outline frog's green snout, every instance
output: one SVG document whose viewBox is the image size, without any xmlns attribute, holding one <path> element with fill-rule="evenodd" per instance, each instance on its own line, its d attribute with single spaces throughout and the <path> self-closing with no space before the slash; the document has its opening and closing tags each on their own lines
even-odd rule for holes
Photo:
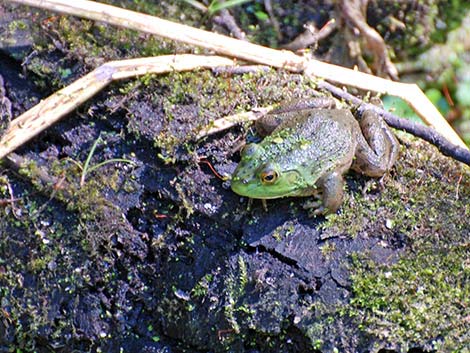
<svg viewBox="0 0 470 353">
<path fill-rule="evenodd" d="M 247 184 L 249 183 L 248 179 L 241 179 L 237 176 L 236 176 L 232 178 L 231 183 L 231 190 L 240 195 L 245 196 L 246 193 L 242 191 L 244 191 Z"/>
<path fill-rule="evenodd" d="M 246 175 L 240 175 L 236 172 L 239 172 L 236 170 L 232 176 L 231 183 L 232 188 L 235 192 L 234 188 L 236 188 L 238 184 L 239 185 L 245 185 L 249 184 L 252 179 L 252 175 L 250 175 L 247 173 L 242 173 Z"/>
</svg>

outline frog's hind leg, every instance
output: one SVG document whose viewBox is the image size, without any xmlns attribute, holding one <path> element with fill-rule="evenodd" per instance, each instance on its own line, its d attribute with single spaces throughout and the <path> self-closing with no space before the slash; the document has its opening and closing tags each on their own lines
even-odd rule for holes
<svg viewBox="0 0 470 353">
<path fill-rule="evenodd" d="M 353 163 L 352 168 L 357 171 L 366 175 L 374 177 L 379 177 L 385 174 L 393 165 L 398 157 L 399 147 L 399 143 L 392 131 L 382 118 L 376 113 L 370 110 L 364 111 L 360 124 L 362 132 L 357 138 L 357 146 L 355 156 L 356 157 Z"/>
<path fill-rule="evenodd" d="M 332 109 L 336 107 L 336 102 L 333 98 L 327 97 L 316 97 L 318 98 L 303 100 L 293 100 L 285 102 L 279 107 L 255 121 L 255 126 L 258 133 L 262 136 L 270 135 L 280 124 L 302 114 L 308 114 L 308 111 L 314 109 Z"/>
<path fill-rule="evenodd" d="M 304 110 L 319 109 L 332 109 L 336 108 L 336 102 L 334 98 L 328 97 L 314 97 L 316 98 L 297 100 L 292 100 L 284 103 L 279 107 L 270 112 L 269 114 L 276 114 L 292 112 L 296 112 Z"/>
</svg>

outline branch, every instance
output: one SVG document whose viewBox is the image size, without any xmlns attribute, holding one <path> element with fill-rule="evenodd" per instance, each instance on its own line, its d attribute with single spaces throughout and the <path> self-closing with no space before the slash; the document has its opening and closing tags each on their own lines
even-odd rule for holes
<svg viewBox="0 0 470 353">
<path fill-rule="evenodd" d="M 208 68 L 234 65 L 233 61 L 227 58 L 212 56 L 187 55 L 175 55 L 107 62 L 103 65 L 47 98 L 14 120 L 0 141 L 0 160 L 18 147 L 50 126 L 62 117 L 75 109 L 113 81 L 150 73 L 163 73 L 177 71 L 188 71 L 200 68 Z"/>
<path fill-rule="evenodd" d="M 442 135 L 434 129 L 403 118 L 398 117 L 373 104 L 365 103 L 360 99 L 337 87 L 326 82 L 319 82 L 318 87 L 329 91 L 335 96 L 358 106 L 358 110 L 362 111 L 366 109 L 372 109 L 382 116 L 386 119 L 387 124 L 397 129 L 405 131 L 423 139 L 436 146 L 441 153 L 445 155 L 453 158 L 470 166 L 470 151 L 466 149 L 451 143 Z"/>
<path fill-rule="evenodd" d="M 340 84 L 347 85 L 384 94 L 390 94 L 401 98 L 406 101 L 427 124 L 431 125 L 450 141 L 465 148 L 465 144 L 417 85 L 394 82 L 367 74 L 319 61 L 298 56 L 291 52 L 285 50 L 281 51 L 249 43 L 225 36 L 165 20 L 152 16 L 112 6 L 85 0 L 77 0 L 73 1 L 65 0 L 6 0 L 8 1 L 37 7 L 99 21 L 156 35 L 181 42 L 202 47 L 229 56 L 248 61 L 285 69 L 295 72 L 303 72 L 307 76 L 313 78 L 318 76 Z"/>
</svg>

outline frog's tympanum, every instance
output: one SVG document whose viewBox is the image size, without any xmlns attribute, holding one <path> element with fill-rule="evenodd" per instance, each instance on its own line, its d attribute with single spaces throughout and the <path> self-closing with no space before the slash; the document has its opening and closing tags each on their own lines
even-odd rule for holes
<svg viewBox="0 0 470 353">
<path fill-rule="evenodd" d="M 313 214 L 322 214 L 336 211 L 342 204 L 344 183 L 343 174 L 351 168 L 356 171 L 371 177 L 380 177 L 392 167 L 398 155 L 399 143 L 391 130 L 381 117 L 370 110 L 364 112 L 359 123 L 348 109 L 305 109 L 284 114 L 284 120 L 268 115 L 269 123 L 276 122 L 277 127 L 271 127 L 272 132 L 260 144 L 247 144 L 242 151 L 241 160 L 232 177 L 232 190 L 238 194 L 251 198 L 262 199 L 271 199 L 292 196 L 304 196 L 317 195 L 318 190 L 322 192 L 321 201 L 311 205 L 315 208 Z"/>
</svg>

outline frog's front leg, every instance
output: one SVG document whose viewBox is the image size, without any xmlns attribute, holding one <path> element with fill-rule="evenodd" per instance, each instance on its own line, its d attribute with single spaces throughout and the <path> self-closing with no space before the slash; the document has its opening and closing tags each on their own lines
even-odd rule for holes
<svg viewBox="0 0 470 353">
<path fill-rule="evenodd" d="M 371 110 L 365 110 L 360 121 L 360 126 L 362 133 L 357 136 L 357 146 L 355 155 L 355 159 L 352 166 L 353 169 L 366 175 L 374 177 L 379 177 L 385 174 L 393 165 L 397 159 L 400 145 L 394 134 L 382 118 L 375 112 Z"/>
<path fill-rule="evenodd" d="M 321 188 L 322 192 L 322 200 L 321 204 L 317 202 L 311 203 L 306 207 L 311 208 L 316 208 L 310 213 L 313 215 L 318 215 L 332 213 L 336 212 L 340 207 L 342 203 L 343 199 L 344 187 L 344 180 L 342 174 L 338 170 L 327 175 L 319 180 L 317 184 Z"/>
</svg>

